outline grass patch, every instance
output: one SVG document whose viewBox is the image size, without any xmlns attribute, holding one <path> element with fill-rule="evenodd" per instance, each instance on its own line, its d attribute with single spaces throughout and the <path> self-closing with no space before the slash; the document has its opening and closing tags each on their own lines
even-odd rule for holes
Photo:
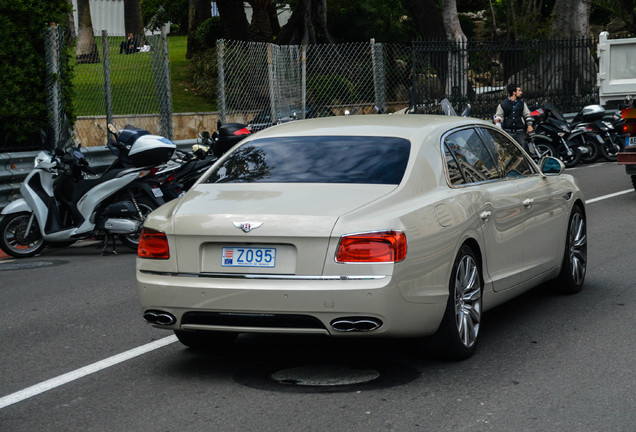
<svg viewBox="0 0 636 432">
<path fill-rule="evenodd" d="M 160 98 L 165 98 L 165 91 L 158 91 L 160 84 L 160 57 L 155 56 L 158 52 L 150 53 L 120 54 L 120 44 L 125 38 L 109 37 L 109 56 L 113 114 L 148 114 L 160 112 Z M 192 91 L 190 63 L 185 59 L 187 36 L 168 36 L 168 52 L 169 56 L 172 100 L 172 112 L 208 112 L 217 110 L 214 105 Z M 103 58 L 100 58 L 100 64 L 75 64 L 74 85 L 75 91 L 74 102 L 75 112 L 77 116 L 106 115 Z M 96 37 L 96 43 L 101 49 L 102 37 Z"/>
</svg>

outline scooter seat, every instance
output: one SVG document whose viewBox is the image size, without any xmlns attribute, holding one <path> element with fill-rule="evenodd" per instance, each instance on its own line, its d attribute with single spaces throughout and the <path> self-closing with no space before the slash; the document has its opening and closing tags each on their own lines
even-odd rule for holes
<svg viewBox="0 0 636 432">
<path fill-rule="evenodd" d="M 74 189 L 73 194 L 73 199 L 75 203 L 91 189 L 95 187 L 100 184 L 110 180 L 116 177 L 118 173 L 122 171 L 121 169 L 114 169 L 116 170 L 109 171 L 105 173 L 101 176 L 97 178 L 91 179 L 84 179 L 77 183 Z"/>
</svg>

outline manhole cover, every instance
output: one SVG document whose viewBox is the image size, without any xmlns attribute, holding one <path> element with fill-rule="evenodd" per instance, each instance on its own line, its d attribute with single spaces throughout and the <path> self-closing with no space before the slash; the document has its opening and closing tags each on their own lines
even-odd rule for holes
<svg viewBox="0 0 636 432">
<path fill-rule="evenodd" d="M 305 386 L 332 386 L 349 385 L 365 383 L 378 379 L 381 375 L 379 371 L 372 369 L 358 369 L 350 367 L 337 365 L 321 365 L 317 366 L 303 366 L 280 370 L 275 372 L 270 375 L 273 380 L 281 384 Z"/>
<path fill-rule="evenodd" d="M 405 384 L 417 378 L 420 374 L 412 368 L 404 365 L 390 364 L 332 364 L 328 363 L 322 364 L 291 365 L 287 364 L 245 368 L 237 372 L 233 377 L 237 382 L 248 387 L 271 391 L 276 391 L 296 393 L 314 393 L 347 392 L 385 388 Z"/>
<path fill-rule="evenodd" d="M 43 267 L 54 266 L 64 264 L 68 262 L 63 260 L 37 260 L 35 261 L 10 261 L 6 263 L 0 263 L 0 271 L 15 270 L 21 270 L 34 269 Z"/>
</svg>

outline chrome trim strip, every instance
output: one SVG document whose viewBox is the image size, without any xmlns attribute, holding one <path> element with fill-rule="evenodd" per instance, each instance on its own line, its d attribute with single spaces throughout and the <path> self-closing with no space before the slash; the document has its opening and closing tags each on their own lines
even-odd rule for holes
<svg viewBox="0 0 636 432">
<path fill-rule="evenodd" d="M 138 270 L 142 273 L 161 276 L 183 277 L 202 278 L 223 278 L 246 279 L 261 279 L 284 280 L 377 280 L 386 278 L 386 275 L 375 275 L 329 276 L 308 276 L 286 275 L 251 274 L 239 274 L 217 273 L 192 273 L 170 272 L 166 272 L 146 270 Z"/>
</svg>

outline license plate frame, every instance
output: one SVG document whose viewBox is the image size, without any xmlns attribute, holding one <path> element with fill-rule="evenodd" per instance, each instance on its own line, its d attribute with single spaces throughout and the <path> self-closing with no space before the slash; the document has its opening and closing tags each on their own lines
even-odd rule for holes
<svg viewBox="0 0 636 432">
<path fill-rule="evenodd" d="M 228 246 L 222 248 L 221 255 L 221 267 L 237 267 L 276 268 L 276 253 L 277 251 L 275 247 L 250 247 Z"/>
</svg>

